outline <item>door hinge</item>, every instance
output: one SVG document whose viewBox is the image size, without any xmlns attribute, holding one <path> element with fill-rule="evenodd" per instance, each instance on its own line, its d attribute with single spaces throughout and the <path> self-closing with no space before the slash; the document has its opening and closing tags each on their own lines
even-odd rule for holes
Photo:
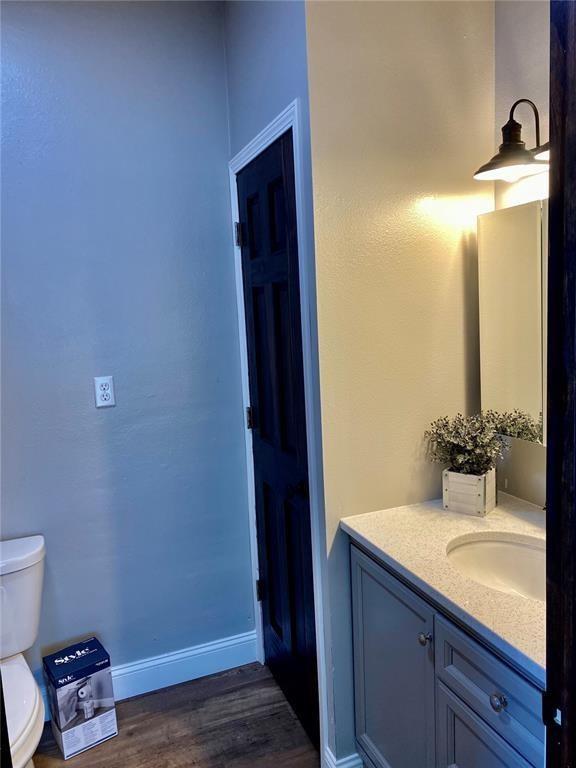
<svg viewBox="0 0 576 768">
<path fill-rule="evenodd" d="M 247 406 L 249 407 L 246 407 L 246 423 L 247 429 L 252 430 L 254 426 L 254 417 L 253 410 L 251 406 Z"/>
<path fill-rule="evenodd" d="M 562 727 L 562 713 L 560 709 L 557 705 L 554 698 L 551 693 L 543 692 L 543 703 L 542 710 L 544 726 L 549 727 Z"/>
<path fill-rule="evenodd" d="M 256 594 L 258 602 L 262 602 L 264 598 L 264 583 L 263 579 L 257 579 L 256 582 Z"/>
<path fill-rule="evenodd" d="M 239 247 L 241 247 L 243 243 L 242 242 L 242 224 L 239 222 L 235 222 L 234 225 L 235 241 L 235 245 Z"/>
</svg>

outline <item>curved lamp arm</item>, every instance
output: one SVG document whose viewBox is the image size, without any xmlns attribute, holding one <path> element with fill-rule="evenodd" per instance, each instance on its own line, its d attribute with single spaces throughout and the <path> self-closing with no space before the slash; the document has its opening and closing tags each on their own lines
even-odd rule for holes
<svg viewBox="0 0 576 768">
<path fill-rule="evenodd" d="M 539 113 L 537 108 L 534 102 L 526 98 L 522 98 L 517 100 L 512 106 L 510 110 L 509 117 L 509 121 L 513 121 L 514 112 L 517 106 L 523 103 L 529 104 L 533 110 L 535 121 L 536 143 L 536 148 L 540 147 L 540 126 Z"/>
</svg>

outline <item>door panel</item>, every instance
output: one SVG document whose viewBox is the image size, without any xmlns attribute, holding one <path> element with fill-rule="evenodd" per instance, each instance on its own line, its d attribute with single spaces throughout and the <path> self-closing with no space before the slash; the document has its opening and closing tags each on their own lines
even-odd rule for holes
<svg viewBox="0 0 576 768">
<path fill-rule="evenodd" d="M 253 445 L 259 565 L 263 588 L 262 604 L 266 661 L 313 741 L 319 741 L 318 701 L 311 544 L 298 263 L 292 136 L 290 130 L 271 145 L 237 175 L 250 392 L 253 421 Z"/>
</svg>

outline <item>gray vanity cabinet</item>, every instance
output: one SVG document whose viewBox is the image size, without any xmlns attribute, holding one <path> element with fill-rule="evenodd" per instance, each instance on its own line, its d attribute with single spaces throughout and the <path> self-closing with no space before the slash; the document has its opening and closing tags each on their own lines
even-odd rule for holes
<svg viewBox="0 0 576 768">
<path fill-rule="evenodd" d="M 355 659 L 355 705 L 357 742 L 366 757 L 379 768 L 433 768 L 435 764 L 434 715 L 434 660 L 432 640 L 434 614 L 430 606 L 405 587 L 358 549 L 352 547 L 353 618 Z"/>
<path fill-rule="evenodd" d="M 540 768 L 544 765 L 544 728 L 541 716 L 541 692 L 481 644 L 474 640 L 356 546 L 351 547 L 356 735 L 358 749 L 369 768 Z"/>
</svg>

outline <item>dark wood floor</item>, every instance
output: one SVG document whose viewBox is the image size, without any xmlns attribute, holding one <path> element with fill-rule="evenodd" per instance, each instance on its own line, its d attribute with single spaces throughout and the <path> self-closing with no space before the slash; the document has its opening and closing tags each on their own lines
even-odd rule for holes
<svg viewBox="0 0 576 768">
<path fill-rule="evenodd" d="M 319 756 L 268 670 L 257 663 L 216 675 L 169 688 L 119 703 L 117 709 L 119 728 L 118 736 L 74 758 L 70 764 L 75 768 L 263 768 L 319 768 Z M 65 764 L 47 726 L 34 761 L 36 768 L 53 768 Z"/>
</svg>

